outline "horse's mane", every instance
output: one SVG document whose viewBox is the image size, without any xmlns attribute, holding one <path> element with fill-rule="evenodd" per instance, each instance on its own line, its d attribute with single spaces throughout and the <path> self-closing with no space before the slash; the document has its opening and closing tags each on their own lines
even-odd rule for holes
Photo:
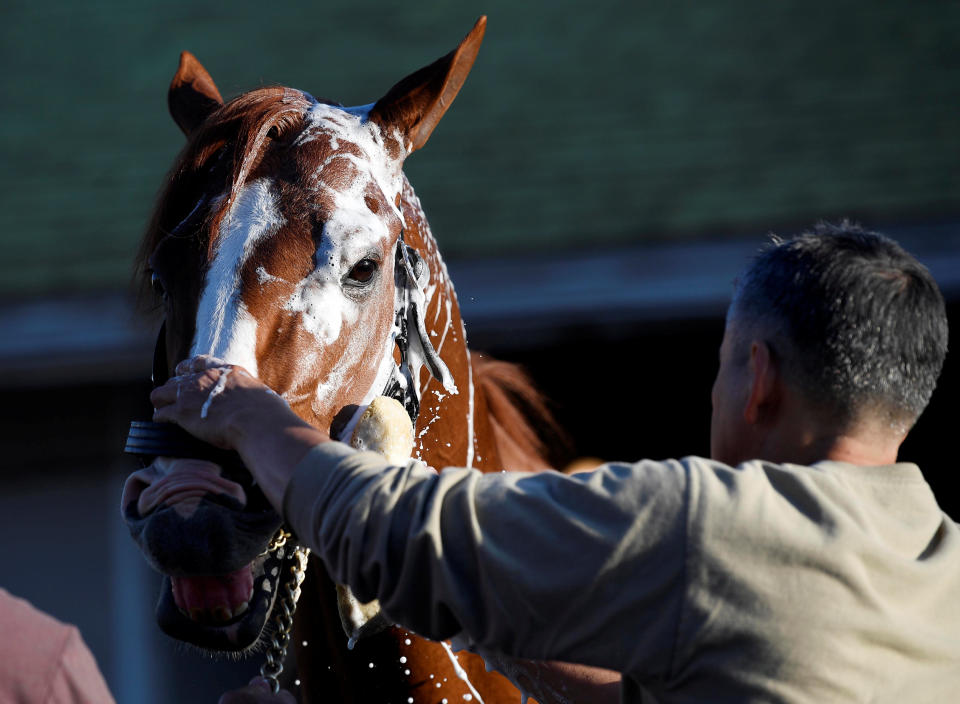
<svg viewBox="0 0 960 704">
<path fill-rule="evenodd" d="M 167 176 L 135 259 L 134 275 L 141 303 L 151 299 L 149 258 L 161 241 L 168 236 L 190 237 L 195 233 L 203 234 L 217 231 L 218 221 L 261 158 L 267 143 L 301 121 L 313 100 L 300 91 L 282 87 L 264 87 L 241 95 L 218 108 L 192 133 Z M 230 194 L 213 209 L 212 202 L 198 203 L 196 199 L 203 193 Z M 197 244 L 208 247 L 213 243 L 205 241 Z"/>
<path fill-rule="evenodd" d="M 504 470 L 522 471 L 564 466 L 571 460 L 572 448 L 568 436 L 562 429 L 548 406 L 547 399 L 534 385 L 521 366 L 476 353 L 471 356 L 475 382 L 484 392 Z"/>
</svg>

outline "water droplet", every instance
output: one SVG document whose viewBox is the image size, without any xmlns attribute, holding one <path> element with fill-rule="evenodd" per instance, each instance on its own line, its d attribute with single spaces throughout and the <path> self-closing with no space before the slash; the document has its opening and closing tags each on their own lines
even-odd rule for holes
<svg viewBox="0 0 960 704">
<path fill-rule="evenodd" d="M 409 704 L 413 704 L 414 700 L 414 698 L 412 697 L 408 697 L 407 701 Z"/>
<path fill-rule="evenodd" d="M 305 647 L 308 645 L 308 641 L 304 640 L 303 642 L 302 640 L 302 646 Z"/>
<path fill-rule="evenodd" d="M 406 656 L 401 656 L 399 660 L 401 664 L 402 663 L 406 663 L 407 661 L 407 660 Z"/>
<path fill-rule="evenodd" d="M 442 685 L 439 681 L 437 684 L 436 682 L 436 687 L 439 688 L 443 687 L 442 686 Z"/>
<path fill-rule="evenodd" d="M 371 661 L 368 665 L 369 668 L 372 669 L 375 667 L 374 663 L 372 662 Z"/>
<path fill-rule="evenodd" d="M 404 674 L 408 676 L 412 673 L 411 672 L 409 669 L 405 669 L 407 670 L 404 670 Z"/>
<path fill-rule="evenodd" d="M 411 641 L 409 638 L 404 640 L 406 645 L 411 645 Z"/>
<path fill-rule="evenodd" d="M 301 682 L 300 679 L 295 679 L 294 682 L 295 686 L 300 686 Z"/>
<path fill-rule="evenodd" d="M 430 676 L 429 674 L 430 679 L 434 679 L 435 675 L 431 673 Z"/>
<path fill-rule="evenodd" d="M 466 701 L 468 701 L 472 700 L 472 695 L 468 693 L 463 695 L 463 699 Z"/>
</svg>

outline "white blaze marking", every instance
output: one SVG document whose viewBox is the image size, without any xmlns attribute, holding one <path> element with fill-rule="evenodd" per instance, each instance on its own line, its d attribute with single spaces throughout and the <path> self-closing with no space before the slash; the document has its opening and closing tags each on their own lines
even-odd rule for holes
<svg viewBox="0 0 960 704">
<path fill-rule="evenodd" d="M 216 251 L 207 274 L 197 313 L 195 338 L 190 355 L 207 354 L 218 357 L 229 363 L 244 366 L 252 375 L 257 375 L 257 363 L 255 354 L 257 322 L 249 313 L 242 300 L 240 286 L 240 271 L 256 246 L 261 240 L 277 231 L 283 224 L 271 192 L 271 182 L 266 178 L 248 184 L 243 187 L 222 222 L 216 244 Z"/>
</svg>

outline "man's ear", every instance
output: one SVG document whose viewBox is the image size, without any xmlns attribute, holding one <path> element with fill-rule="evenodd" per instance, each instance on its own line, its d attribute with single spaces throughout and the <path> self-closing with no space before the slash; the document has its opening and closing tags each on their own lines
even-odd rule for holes
<svg viewBox="0 0 960 704">
<path fill-rule="evenodd" d="M 744 419 L 748 424 L 755 425 L 768 417 L 769 413 L 777 407 L 779 403 L 781 390 L 781 381 L 778 368 L 767 343 L 755 339 L 751 344 L 749 365 L 750 383 L 750 391 L 743 411 Z"/>
</svg>

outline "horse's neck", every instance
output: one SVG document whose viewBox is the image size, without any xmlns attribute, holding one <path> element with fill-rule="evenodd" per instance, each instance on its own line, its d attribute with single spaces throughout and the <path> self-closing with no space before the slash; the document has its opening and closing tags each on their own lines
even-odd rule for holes
<svg viewBox="0 0 960 704">
<path fill-rule="evenodd" d="M 421 405 L 416 427 L 416 456 L 435 468 L 441 469 L 446 466 L 474 467 L 485 471 L 542 469 L 548 466 L 538 452 L 534 434 L 523 415 L 513 404 L 508 391 L 510 383 L 503 384 L 502 367 L 491 366 L 467 347 L 466 334 L 454 288 L 418 200 L 408 181 L 404 180 L 402 203 L 405 225 L 405 241 L 417 251 L 429 269 L 425 323 L 430 340 L 452 374 L 458 393 L 449 393 L 438 380 L 423 371 L 419 383 Z"/>
<path fill-rule="evenodd" d="M 455 292 L 413 189 L 405 180 L 402 200 L 405 242 L 416 250 L 429 270 L 425 326 L 431 342 L 452 375 L 458 391 L 451 393 L 424 368 L 417 381 L 421 408 L 416 424 L 417 456 L 433 467 L 470 466 L 490 472 L 505 468 L 532 469 L 545 466 L 516 433 L 517 428 L 530 429 L 520 411 L 511 403 L 509 374 L 504 375 L 505 368 L 469 352 Z M 297 614 L 297 658 L 306 701 L 340 701 L 361 704 L 371 701 L 438 701 L 437 687 L 443 686 L 440 696 L 452 691 L 449 701 L 463 701 L 474 696 L 470 692 L 479 691 L 485 704 L 503 704 L 520 701 L 520 694 L 501 676 L 488 672 L 478 657 L 461 653 L 455 665 L 443 647 L 394 628 L 362 641 L 349 651 L 336 614 L 333 588 L 314 560 L 310 581 Z M 460 681 L 465 669 L 471 684 Z M 318 647 L 305 645 L 319 639 Z"/>
<path fill-rule="evenodd" d="M 417 197 L 408 181 L 404 180 L 401 206 L 404 217 L 404 237 L 406 244 L 416 250 L 428 270 L 425 294 L 426 308 L 423 322 L 430 342 L 451 373 L 456 387 L 456 393 L 450 392 L 424 368 L 415 382 L 420 400 L 420 410 L 415 429 L 415 457 L 438 469 L 448 466 L 476 466 L 486 448 L 476 434 L 477 419 L 475 390 L 470 354 L 466 346 L 465 333 L 455 292 Z"/>
</svg>

